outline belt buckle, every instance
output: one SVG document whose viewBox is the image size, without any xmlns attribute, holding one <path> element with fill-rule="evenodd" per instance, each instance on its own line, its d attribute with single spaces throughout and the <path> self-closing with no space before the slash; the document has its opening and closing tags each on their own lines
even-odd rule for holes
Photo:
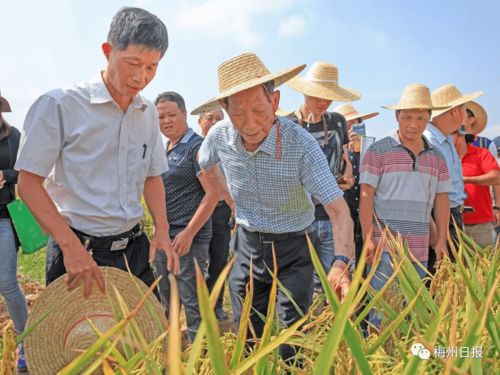
<svg viewBox="0 0 500 375">
<path fill-rule="evenodd" d="M 259 239 L 261 243 L 266 244 L 271 244 L 275 241 L 273 240 L 267 240 L 265 239 L 265 235 L 263 233 L 259 232 Z"/>
<path fill-rule="evenodd" d="M 111 251 L 117 251 L 125 249 L 127 247 L 129 240 L 129 238 L 124 238 L 122 239 L 113 241 L 110 248 Z"/>
</svg>

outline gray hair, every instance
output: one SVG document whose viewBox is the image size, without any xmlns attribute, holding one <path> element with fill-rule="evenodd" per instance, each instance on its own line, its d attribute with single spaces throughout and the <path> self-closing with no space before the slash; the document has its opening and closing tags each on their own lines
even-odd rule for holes
<svg viewBox="0 0 500 375">
<path fill-rule="evenodd" d="M 186 112 L 186 109 L 185 102 L 182 96 L 176 92 L 170 91 L 169 91 L 159 94 L 155 101 L 155 105 L 158 105 L 159 103 L 166 102 L 175 102 L 180 110 L 183 112 Z"/>
<path fill-rule="evenodd" d="M 143 9 L 131 7 L 122 7 L 115 15 L 111 23 L 107 41 L 120 50 L 124 50 L 130 45 L 139 45 L 151 49 L 160 51 L 162 58 L 168 47 L 168 35 L 166 27 L 162 21 L 155 15 Z"/>
<path fill-rule="evenodd" d="M 224 113 L 222 109 L 218 109 L 211 111 L 207 111 L 202 113 L 199 115 L 199 119 L 202 119 L 209 114 L 216 111 L 221 112 L 219 113 L 223 116 L 221 117 L 224 118 Z"/>
</svg>

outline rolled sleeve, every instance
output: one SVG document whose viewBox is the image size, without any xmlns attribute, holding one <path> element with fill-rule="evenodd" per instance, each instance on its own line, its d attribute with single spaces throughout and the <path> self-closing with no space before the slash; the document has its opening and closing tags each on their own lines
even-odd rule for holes
<svg viewBox="0 0 500 375">
<path fill-rule="evenodd" d="M 306 142 L 304 149 L 304 153 L 299 170 L 301 182 L 306 190 L 314 196 L 321 204 L 326 205 L 343 196 L 343 193 L 338 186 L 332 173 L 331 172 L 324 154 L 315 140 L 311 137 Z"/>
<path fill-rule="evenodd" d="M 214 126 L 209 132 L 207 136 L 202 143 L 199 152 L 198 162 L 201 169 L 206 170 L 220 162 L 219 156 L 217 152 L 216 146 L 217 138 L 217 130 Z"/>
<path fill-rule="evenodd" d="M 15 170 L 24 170 L 40 176 L 47 177 L 54 166 L 61 152 L 63 140 L 63 117 L 61 107 L 61 103 L 55 98 L 49 95 L 42 95 L 31 107 L 27 114 L 21 138 L 17 161 L 15 165 Z"/>
<path fill-rule="evenodd" d="M 378 187 L 382 173 L 382 160 L 380 156 L 373 150 L 373 146 L 370 146 L 366 152 L 362 160 L 362 164 L 360 170 L 360 184 L 366 184 L 376 188 Z"/>
</svg>

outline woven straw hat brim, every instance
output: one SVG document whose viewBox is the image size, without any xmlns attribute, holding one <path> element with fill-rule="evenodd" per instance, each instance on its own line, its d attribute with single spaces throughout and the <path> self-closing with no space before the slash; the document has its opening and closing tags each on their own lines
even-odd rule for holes
<svg viewBox="0 0 500 375">
<path fill-rule="evenodd" d="M 441 110 L 445 111 L 451 108 L 452 107 L 447 106 L 443 106 L 423 105 L 413 104 L 409 103 L 411 104 L 407 104 L 399 105 L 400 104 L 394 105 L 382 106 L 383 108 L 393 110 L 424 110 L 429 110 L 433 111 L 437 110 Z"/>
<path fill-rule="evenodd" d="M 434 118 L 456 107 L 469 102 L 477 98 L 483 94 L 483 92 L 475 92 L 473 93 L 464 95 L 461 97 L 447 103 L 448 107 L 444 109 L 439 109 L 433 110 L 431 118 Z"/>
<path fill-rule="evenodd" d="M 379 116 L 379 112 L 373 112 L 371 113 L 363 114 L 345 115 L 344 116 L 347 122 L 348 121 L 359 119 L 366 120 L 377 116 L 378 114 Z"/>
<path fill-rule="evenodd" d="M 278 107 L 277 112 L 276 110 L 276 115 L 280 116 L 285 117 L 291 114 L 293 111 L 288 110 L 284 110 Z"/>
<path fill-rule="evenodd" d="M 484 108 L 476 102 L 472 101 L 471 101 L 466 104 L 468 109 L 473 112 L 475 120 L 474 124 L 472 129 L 474 134 L 478 134 L 482 132 L 486 127 L 487 123 L 487 114 Z"/>
<path fill-rule="evenodd" d="M 88 324 L 86 317 L 94 321 L 94 317 L 105 316 L 113 325 L 115 322 L 112 305 L 118 305 L 114 289 L 118 290 L 130 311 L 139 303 L 147 288 L 143 282 L 124 271 L 109 267 L 99 267 L 106 282 L 106 294 L 101 294 L 94 285 L 92 295 L 84 300 L 82 286 L 68 293 L 66 284 L 67 274 L 61 277 L 48 286 L 46 290 L 39 296 L 30 312 L 27 327 L 29 327 L 42 318 L 48 311 L 52 310 L 40 324 L 25 340 L 25 352 L 30 375 L 54 375 L 79 354 L 64 346 L 69 333 L 74 333 L 77 326 Z M 162 334 L 162 328 L 155 323 L 155 318 L 144 306 L 135 317 L 135 321 L 147 341 L 151 342 Z M 157 317 L 163 320 L 164 313 L 159 302 L 153 294 L 148 299 L 150 305 L 156 313 Z M 86 344 L 81 347 L 87 347 L 89 343 L 84 340 Z"/>
<path fill-rule="evenodd" d="M 284 69 L 274 73 L 270 73 L 257 78 L 252 79 L 234 86 L 229 89 L 219 93 L 219 94 L 191 111 L 191 115 L 198 115 L 201 113 L 209 111 L 215 103 L 230 96 L 270 81 L 274 81 L 274 86 L 278 87 L 303 71 L 306 65 L 302 64 L 290 68 Z M 234 74 L 239 74 L 235 70 Z"/>
<path fill-rule="evenodd" d="M 327 100 L 346 102 L 359 100 L 361 97 L 361 93 L 355 90 L 349 88 L 345 88 L 340 86 L 330 87 L 329 88 L 301 77 L 296 77 L 286 83 L 288 86 L 302 94 Z"/>
<path fill-rule="evenodd" d="M 191 115 L 200 115 L 204 113 L 213 111 L 218 110 L 222 110 L 223 108 L 219 103 L 218 101 L 210 101 L 206 103 L 201 105 L 195 109 L 191 111 Z"/>
<path fill-rule="evenodd" d="M 0 96 L 0 112 L 11 112 L 11 108 L 9 103 L 4 97 Z"/>
</svg>

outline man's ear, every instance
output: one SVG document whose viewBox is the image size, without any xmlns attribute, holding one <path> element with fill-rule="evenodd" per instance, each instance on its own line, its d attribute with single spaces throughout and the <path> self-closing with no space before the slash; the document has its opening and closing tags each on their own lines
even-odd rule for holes
<svg viewBox="0 0 500 375">
<path fill-rule="evenodd" d="M 110 43 L 108 42 L 104 42 L 101 47 L 104 54 L 107 60 L 109 60 L 109 56 L 112 48 Z"/>
<path fill-rule="evenodd" d="M 280 97 L 280 92 L 279 90 L 275 90 L 272 94 L 271 98 L 272 100 L 273 109 L 274 113 L 276 113 L 278 109 L 279 105 Z"/>
<path fill-rule="evenodd" d="M 228 112 L 228 107 L 226 103 L 227 102 L 223 100 L 219 100 L 218 102 L 221 107 L 227 112 Z"/>
</svg>

